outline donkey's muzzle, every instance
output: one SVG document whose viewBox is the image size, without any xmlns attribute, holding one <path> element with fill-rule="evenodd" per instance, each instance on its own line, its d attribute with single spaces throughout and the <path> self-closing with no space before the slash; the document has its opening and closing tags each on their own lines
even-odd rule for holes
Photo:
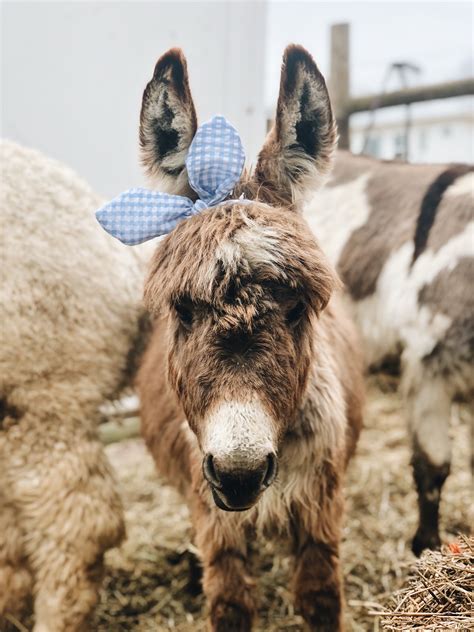
<svg viewBox="0 0 474 632">
<path fill-rule="evenodd" d="M 215 503 L 221 509 L 228 511 L 242 511 L 250 508 L 256 502 L 260 495 L 275 479 L 277 471 L 277 460 L 275 454 L 269 453 L 266 457 L 257 463 L 232 465 L 221 462 L 210 454 L 206 455 L 203 461 L 203 470 L 204 476 L 210 485 Z"/>
</svg>

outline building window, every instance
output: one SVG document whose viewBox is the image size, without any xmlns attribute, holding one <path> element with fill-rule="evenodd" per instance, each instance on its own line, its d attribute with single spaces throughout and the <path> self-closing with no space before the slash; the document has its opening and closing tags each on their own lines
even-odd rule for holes
<svg viewBox="0 0 474 632">
<path fill-rule="evenodd" d="M 428 134 L 427 130 L 423 129 L 422 128 L 419 132 L 419 150 L 422 151 L 426 151 L 428 144 Z"/>
<path fill-rule="evenodd" d="M 403 133 L 397 133 L 394 137 L 394 158 L 404 158 L 406 154 L 405 137 Z"/>
<path fill-rule="evenodd" d="M 380 138 L 375 136 L 376 137 L 372 136 L 367 139 L 366 148 L 366 153 L 372 156 L 376 157 L 380 157 L 380 151 L 381 147 Z"/>
</svg>

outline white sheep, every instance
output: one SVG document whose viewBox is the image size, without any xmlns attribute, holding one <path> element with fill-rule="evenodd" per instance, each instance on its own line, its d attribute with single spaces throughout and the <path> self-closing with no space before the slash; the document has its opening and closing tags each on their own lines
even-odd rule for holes
<svg viewBox="0 0 474 632">
<path fill-rule="evenodd" d="M 0 247 L 2 266 L 1 300 L 0 409 L 0 618 L 19 612 L 31 594 L 34 600 L 35 632 L 72 632 L 83 628 L 96 600 L 104 551 L 120 542 L 125 532 L 121 503 L 115 487 L 114 478 L 97 435 L 100 405 L 116 396 L 130 380 L 142 339 L 141 322 L 142 267 L 140 251 L 126 248 L 102 231 L 92 213 L 103 201 L 69 169 L 35 151 L 4 140 L 0 145 L 2 232 Z"/>
</svg>

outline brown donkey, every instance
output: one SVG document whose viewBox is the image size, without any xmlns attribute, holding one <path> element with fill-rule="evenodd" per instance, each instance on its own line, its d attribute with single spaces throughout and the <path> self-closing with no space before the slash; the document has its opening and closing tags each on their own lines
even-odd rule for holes
<svg viewBox="0 0 474 632">
<path fill-rule="evenodd" d="M 242 195 L 252 203 L 222 203 L 178 224 L 158 245 L 146 282 L 145 301 L 150 311 L 157 315 L 155 330 L 138 378 L 144 436 L 160 472 L 179 488 L 188 501 L 204 571 L 203 582 L 213 630 L 250 630 L 256 610 L 255 589 L 248 568 L 248 542 L 253 533 L 279 533 L 291 538 L 295 554 L 294 585 L 296 603 L 311 629 L 334 631 L 342 629 L 342 587 L 339 558 L 343 502 L 342 487 L 345 465 L 353 452 L 360 430 L 363 393 L 361 362 L 352 327 L 331 296 L 339 281 L 298 210 L 305 193 L 320 184 L 330 169 L 337 138 L 336 128 L 324 79 L 310 55 L 299 46 L 289 46 L 284 56 L 276 122 L 261 152 L 254 174 L 246 173 L 232 194 L 234 200 Z M 169 191 L 191 195 L 183 162 L 196 129 L 196 117 L 189 86 L 185 59 L 180 50 L 171 50 L 159 60 L 144 95 L 140 133 L 144 162 L 150 175 Z"/>
</svg>

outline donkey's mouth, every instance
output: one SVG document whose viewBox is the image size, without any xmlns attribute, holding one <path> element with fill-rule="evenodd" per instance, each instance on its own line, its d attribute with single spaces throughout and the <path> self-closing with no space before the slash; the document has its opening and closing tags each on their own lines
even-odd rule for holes
<svg viewBox="0 0 474 632">
<path fill-rule="evenodd" d="M 218 490 L 212 485 L 210 485 L 214 502 L 219 509 L 230 512 L 239 512 L 249 510 L 253 505 L 253 503 L 247 506 L 230 506 L 226 504 Z"/>
</svg>

